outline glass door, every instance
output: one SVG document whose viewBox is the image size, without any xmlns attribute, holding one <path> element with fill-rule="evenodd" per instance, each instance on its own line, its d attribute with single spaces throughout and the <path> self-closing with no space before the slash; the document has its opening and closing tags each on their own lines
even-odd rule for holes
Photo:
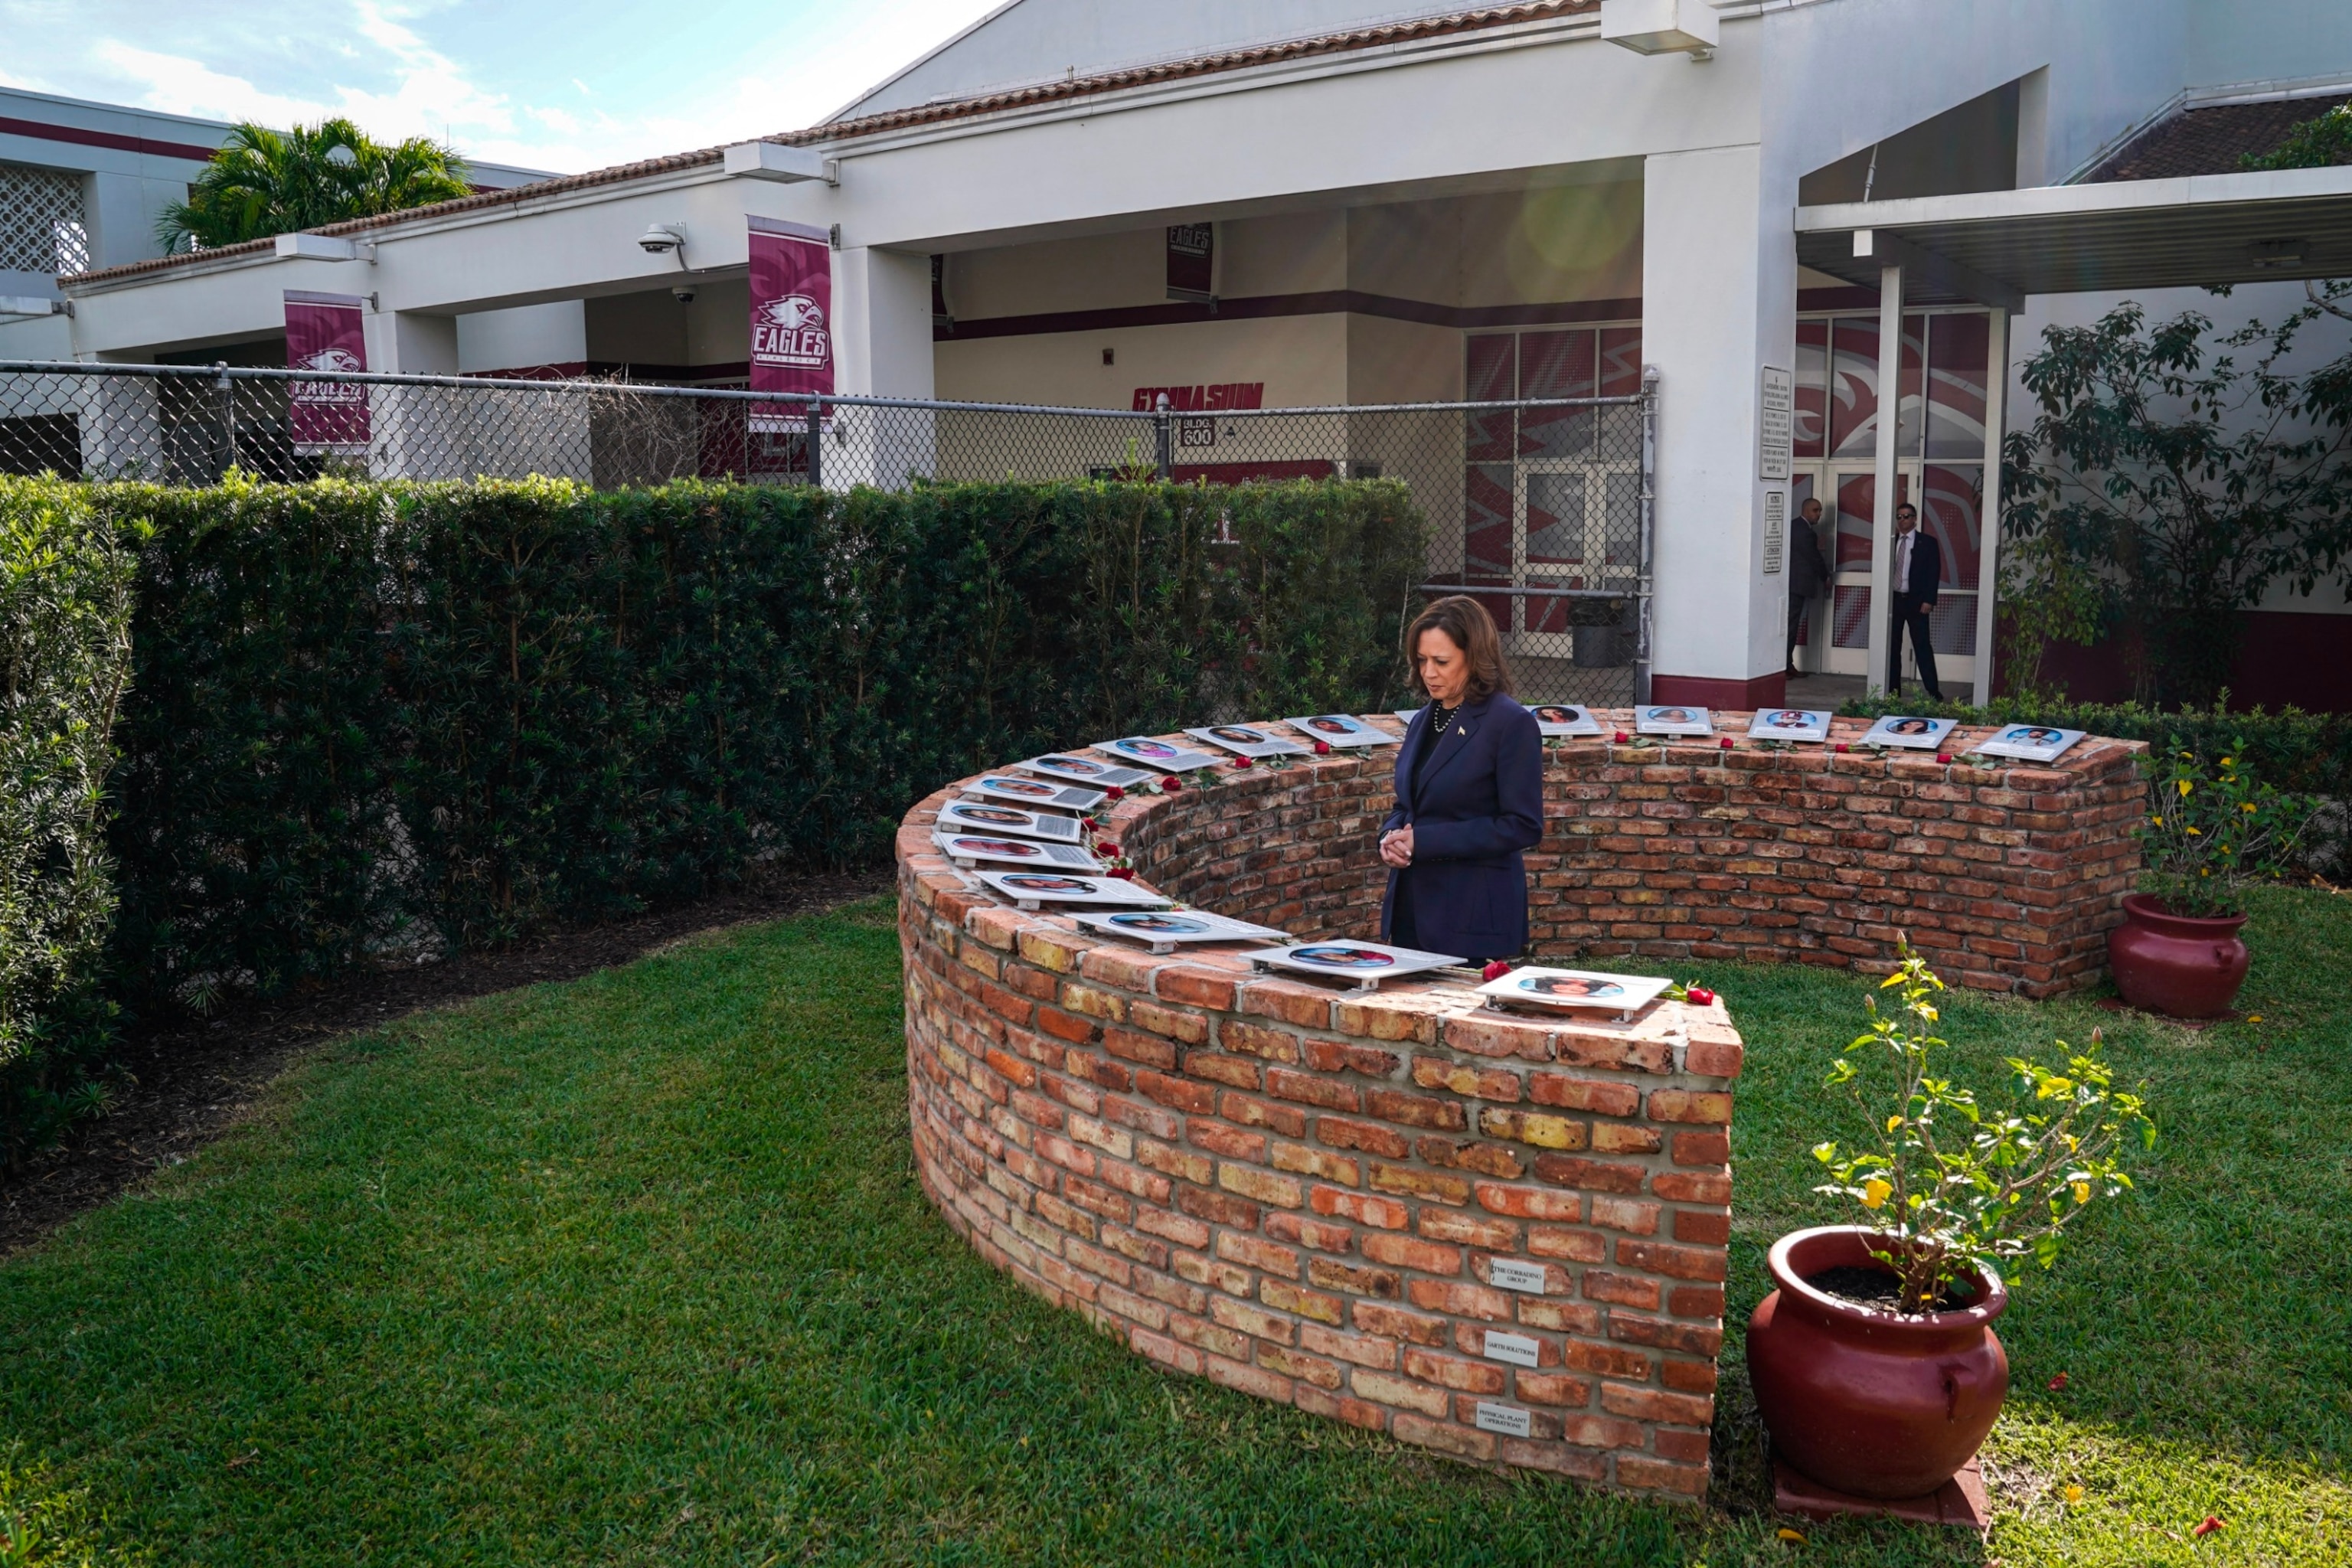
<svg viewBox="0 0 2352 1568">
<path fill-rule="evenodd" d="M 1983 496 L 1985 389 L 1990 345 L 1987 318 L 1978 310 L 1906 314 L 1895 402 L 1897 504 L 1918 499 L 1922 529 L 1941 546 L 1942 574 L 1929 628 L 1941 683 L 1948 693 L 1973 681 Z M 1870 571 L 1875 506 L 1875 460 L 1879 415 L 1877 316 L 1873 314 L 1800 321 L 1798 348 L 1797 475 L 1792 509 L 1811 494 L 1823 500 L 1832 533 L 1828 549 L 1834 580 L 1826 605 L 1815 600 L 1809 621 L 1827 608 L 1826 626 L 1809 626 L 1807 668 L 1853 676 L 1866 675 L 1872 603 Z M 1916 680 L 1906 643 L 1904 679 Z"/>
</svg>

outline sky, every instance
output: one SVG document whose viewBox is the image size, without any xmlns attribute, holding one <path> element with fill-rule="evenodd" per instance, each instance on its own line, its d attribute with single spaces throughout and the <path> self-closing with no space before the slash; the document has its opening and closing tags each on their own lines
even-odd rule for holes
<svg viewBox="0 0 2352 1568">
<path fill-rule="evenodd" d="M 999 5 L 1002 0 L 669 0 L 668 4 L 526 0 L 0 0 L 0 85 L 224 121 L 254 120 L 275 127 L 345 114 L 379 141 L 428 134 L 483 161 L 567 174 L 812 125 Z"/>
</svg>

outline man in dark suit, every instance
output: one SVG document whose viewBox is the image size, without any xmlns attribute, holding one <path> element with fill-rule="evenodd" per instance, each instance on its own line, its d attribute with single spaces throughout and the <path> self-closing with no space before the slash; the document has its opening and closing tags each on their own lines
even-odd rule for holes
<svg viewBox="0 0 2352 1568">
<path fill-rule="evenodd" d="M 1939 542 L 1919 531 L 1917 509 L 1907 501 L 1896 507 L 1895 552 L 1890 578 L 1893 588 L 1893 634 L 1889 642 L 1889 690 L 1899 695 L 1901 689 L 1902 637 L 1908 629 L 1921 681 L 1930 700 L 1943 700 L 1931 644 L 1930 615 L 1936 605 L 1942 567 Z"/>
<path fill-rule="evenodd" d="M 1832 574 L 1818 542 L 1817 530 L 1824 510 L 1820 499 L 1808 497 L 1802 503 L 1789 551 L 1789 581 L 1790 601 L 1788 622 L 1786 676 L 1800 676 L 1795 658 L 1807 601 L 1828 591 Z"/>
</svg>

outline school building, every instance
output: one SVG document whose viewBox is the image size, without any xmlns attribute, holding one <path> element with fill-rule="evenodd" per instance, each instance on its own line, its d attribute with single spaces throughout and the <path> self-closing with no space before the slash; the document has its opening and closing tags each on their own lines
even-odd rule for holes
<svg viewBox="0 0 2352 1568">
<path fill-rule="evenodd" d="M 1950 692 L 1988 681 L 1996 563 L 1986 498 L 2000 433 L 2025 418 L 2012 369 L 2047 321 L 2086 320 L 2125 295 L 2168 310 L 2279 315 L 2315 277 L 2352 274 L 2352 166 L 2253 174 L 2237 162 L 2352 92 L 2352 7 L 2326 0 L 1555 0 L 1474 9 L 1387 0 L 1212 0 L 1149 8 L 1100 0 L 1014 0 L 813 128 L 507 189 L 290 240 L 93 265 L 63 284 L 78 359 L 283 363 L 287 290 L 363 296 L 369 369 L 454 374 L 614 374 L 676 384 L 742 384 L 750 358 L 749 220 L 801 225 L 829 236 L 839 392 L 1109 408 L 1330 405 L 1624 393 L 1657 374 L 1654 698 L 1739 708 L 1782 700 L 1786 521 L 1814 495 L 1834 516 L 1835 592 L 1809 629 L 1808 668 L 1862 674 L 1884 636 L 1892 504 L 1916 497 L 1947 549 L 1934 636 Z M 1433 525 L 1483 581 L 1561 580 L 1560 531 L 1597 501 L 1558 481 L 1570 421 L 1504 439 L 1467 418 L 1458 463 L 1414 486 Z M 2340 583 L 2304 597 L 2281 585 L 2248 623 L 2254 697 L 2340 706 L 2352 632 Z"/>
</svg>

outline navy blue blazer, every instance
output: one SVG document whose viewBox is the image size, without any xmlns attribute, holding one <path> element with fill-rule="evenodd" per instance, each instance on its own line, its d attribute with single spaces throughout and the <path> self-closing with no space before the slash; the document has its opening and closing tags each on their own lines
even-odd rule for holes
<svg viewBox="0 0 2352 1568">
<path fill-rule="evenodd" d="M 1417 796 L 1412 787 L 1413 761 L 1431 716 L 1427 706 L 1411 722 L 1396 764 L 1395 807 L 1382 824 L 1382 833 L 1411 824 L 1416 835 L 1412 863 L 1407 869 L 1391 868 L 1382 910 L 1382 936 L 1390 935 L 1401 879 L 1408 878 L 1416 942 L 1422 950 L 1486 960 L 1519 953 L 1528 942 L 1528 898 L 1523 852 L 1539 843 L 1542 834 L 1542 742 L 1536 717 L 1507 695 L 1465 705 L 1424 771 Z"/>
</svg>

